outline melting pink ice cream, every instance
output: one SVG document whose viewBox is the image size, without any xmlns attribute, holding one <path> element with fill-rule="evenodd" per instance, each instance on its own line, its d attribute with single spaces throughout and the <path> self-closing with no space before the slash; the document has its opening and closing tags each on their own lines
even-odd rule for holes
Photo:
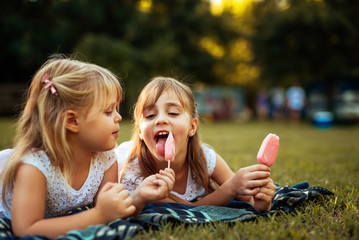
<svg viewBox="0 0 359 240">
<path fill-rule="evenodd" d="M 164 134 L 158 134 L 156 142 L 156 149 L 159 155 L 164 156 L 165 156 L 166 161 L 174 161 L 175 155 L 175 151 L 174 138 L 172 132 L 167 133 L 169 134 L 162 133 Z"/>
<path fill-rule="evenodd" d="M 174 161 L 175 157 L 175 149 L 174 140 L 172 132 L 170 132 L 165 144 L 165 159 L 170 162 Z"/>
<path fill-rule="evenodd" d="M 263 141 L 261 146 L 257 155 L 257 159 L 259 163 L 266 165 L 269 167 L 273 165 L 275 161 L 279 145 L 279 137 L 276 135 L 271 133 L 266 136 L 266 137 Z"/>
</svg>

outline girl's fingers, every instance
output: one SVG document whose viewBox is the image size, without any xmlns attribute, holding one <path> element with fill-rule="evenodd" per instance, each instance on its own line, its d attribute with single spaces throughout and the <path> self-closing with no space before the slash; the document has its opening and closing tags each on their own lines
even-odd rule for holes
<svg viewBox="0 0 359 240">
<path fill-rule="evenodd" d="M 166 186 L 170 189 L 171 189 L 173 188 L 169 186 L 173 186 L 174 182 L 174 178 L 170 178 L 170 177 L 164 175 L 156 174 L 156 177 L 158 181 L 158 185 L 159 184 L 163 185 L 160 183 L 163 182 L 168 185 Z"/>
<path fill-rule="evenodd" d="M 132 205 L 130 206 L 126 209 L 127 216 L 128 214 L 129 216 L 133 214 L 136 210 L 136 207 L 134 205 Z"/>
<path fill-rule="evenodd" d="M 260 192 L 260 188 L 258 187 L 259 188 L 247 189 L 244 191 L 244 195 L 251 196 L 253 196 L 259 193 Z"/>
<path fill-rule="evenodd" d="M 170 188 L 170 184 L 167 182 L 161 179 L 157 179 L 159 180 L 155 180 L 154 182 L 158 187 L 158 189 L 165 189 L 167 191 L 169 189 L 173 189 L 171 188 Z"/>
<path fill-rule="evenodd" d="M 252 172 L 247 175 L 247 179 L 249 180 L 254 179 L 252 180 L 262 179 L 269 178 L 270 176 L 270 172 L 264 171 L 254 171 L 256 172 Z"/>
<path fill-rule="evenodd" d="M 255 195 L 255 197 L 260 199 L 267 200 L 272 200 L 275 194 L 276 187 L 275 186 L 272 181 L 269 181 L 269 184 L 265 185 L 267 186 L 261 187 L 261 188 L 259 193 Z M 271 180 L 270 178 L 269 180 Z"/>
<path fill-rule="evenodd" d="M 160 170 L 160 174 L 164 174 L 174 180 L 175 178 L 175 174 L 173 170 L 168 168 L 164 169 L 166 170 Z"/>
<path fill-rule="evenodd" d="M 271 181 L 270 184 L 268 184 L 265 186 L 261 188 L 261 192 L 262 192 L 267 195 L 273 197 L 274 197 L 276 189 L 276 187 Z"/>
<path fill-rule="evenodd" d="M 263 164 L 257 164 L 247 167 L 247 170 L 251 172 L 258 171 L 265 171 L 269 172 L 272 170 L 269 167 Z"/>
<path fill-rule="evenodd" d="M 121 200 L 121 204 L 124 206 L 128 206 L 132 205 L 133 201 L 134 200 L 130 197 L 125 197 L 125 198 Z"/>
<path fill-rule="evenodd" d="M 167 171 L 160 170 L 159 174 L 156 174 L 156 178 L 159 178 L 166 177 L 172 181 L 174 182 L 175 180 L 174 172 L 172 170 L 172 173 Z"/>
<path fill-rule="evenodd" d="M 127 190 L 123 190 L 118 192 L 117 193 L 119 197 L 119 198 L 124 199 L 125 199 L 129 198 L 130 194 Z"/>
<path fill-rule="evenodd" d="M 260 180 L 256 180 L 248 181 L 247 186 L 247 188 L 251 189 L 261 187 L 263 187 L 269 183 L 269 179 L 264 179 Z"/>
<path fill-rule="evenodd" d="M 266 192 L 261 191 L 254 195 L 255 198 L 261 200 L 268 201 L 268 202 L 272 200 L 273 198 L 273 196 L 265 193 Z"/>
<path fill-rule="evenodd" d="M 129 217 L 130 216 L 134 214 L 136 210 L 136 207 L 133 205 L 129 205 L 131 206 L 125 207 L 125 208 L 120 211 L 122 211 L 121 218 Z"/>
<path fill-rule="evenodd" d="M 113 189 L 113 187 L 115 184 L 111 182 L 107 182 L 102 188 L 103 193 L 104 192 L 110 190 L 112 187 Z"/>
<path fill-rule="evenodd" d="M 111 188 L 109 190 L 116 192 L 120 192 L 125 189 L 124 185 L 123 184 L 113 183 L 109 183 L 112 184 Z M 106 183 L 105 187 L 107 185 Z"/>
</svg>

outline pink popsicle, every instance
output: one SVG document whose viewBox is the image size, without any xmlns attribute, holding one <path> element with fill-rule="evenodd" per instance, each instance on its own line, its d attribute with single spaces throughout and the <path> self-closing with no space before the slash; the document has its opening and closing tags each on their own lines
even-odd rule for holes
<svg viewBox="0 0 359 240">
<path fill-rule="evenodd" d="M 266 137 L 263 141 L 261 146 L 257 155 L 257 159 L 259 163 L 266 165 L 269 167 L 273 165 L 275 161 L 279 145 L 279 137 L 276 135 L 271 133 L 266 136 Z"/>
<path fill-rule="evenodd" d="M 165 158 L 168 162 L 168 168 L 170 168 L 170 162 L 175 160 L 175 149 L 174 140 L 172 132 L 170 132 L 165 144 Z"/>
</svg>

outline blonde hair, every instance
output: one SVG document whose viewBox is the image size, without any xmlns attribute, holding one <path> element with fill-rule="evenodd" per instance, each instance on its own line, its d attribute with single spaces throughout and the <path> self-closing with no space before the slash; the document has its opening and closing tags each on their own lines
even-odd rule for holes
<svg viewBox="0 0 359 240">
<path fill-rule="evenodd" d="M 126 162 L 123 167 L 122 172 L 124 172 L 128 163 L 137 157 L 140 165 L 140 169 L 144 177 L 157 173 L 160 169 L 157 169 L 156 162 L 145 143 L 140 138 L 138 131 L 143 112 L 145 109 L 150 108 L 155 105 L 156 102 L 163 92 L 170 89 L 174 91 L 185 110 L 192 119 L 198 118 L 197 108 L 193 94 L 190 88 L 186 85 L 175 79 L 166 77 L 155 77 L 144 87 L 139 96 L 135 107 L 133 116 L 135 124 L 133 138 L 132 136 L 133 143 L 133 147 Z M 193 135 L 195 136 L 190 137 L 188 143 L 186 159 L 191 170 L 192 176 L 196 176 L 199 180 L 201 184 L 205 189 L 207 193 L 213 189 L 210 184 L 209 176 L 207 168 L 207 162 L 202 148 L 198 131 Z M 181 199 L 173 195 L 172 198 L 178 202 L 182 202 Z M 124 174 L 121 174 L 121 181 Z"/>
<path fill-rule="evenodd" d="M 2 184 L 2 202 L 5 207 L 9 209 L 9 204 L 5 200 L 8 193 L 12 191 L 16 174 L 18 169 L 22 163 L 23 157 L 32 151 L 43 150 L 49 158 L 53 166 L 61 168 L 65 178 L 68 180 L 72 172 L 72 152 L 67 140 L 67 131 L 65 125 L 65 115 L 67 110 L 74 109 L 78 110 L 82 114 L 87 114 L 91 108 L 98 108 L 99 111 L 104 110 L 109 101 L 116 97 L 119 104 L 122 99 L 123 92 L 119 81 L 115 75 L 108 70 L 99 66 L 56 55 L 51 57 L 41 67 L 34 76 L 27 94 L 27 100 L 23 111 L 20 116 L 17 127 L 14 149 L 13 153 L 5 164 L 1 178 Z M 47 75 L 56 90 L 56 94 L 45 88 L 45 84 L 41 80 Z"/>
</svg>

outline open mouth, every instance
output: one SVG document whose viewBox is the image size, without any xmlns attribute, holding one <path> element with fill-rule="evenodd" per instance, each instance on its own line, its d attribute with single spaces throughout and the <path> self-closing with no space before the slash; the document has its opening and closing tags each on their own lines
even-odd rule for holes
<svg viewBox="0 0 359 240">
<path fill-rule="evenodd" d="M 166 140 L 168 138 L 169 132 L 165 131 L 160 131 L 162 132 L 157 132 L 155 135 L 155 139 L 156 143 L 162 139 Z"/>
<path fill-rule="evenodd" d="M 164 156 L 165 154 L 165 144 L 167 139 L 169 135 L 169 132 L 167 131 L 160 131 L 156 133 L 154 138 L 155 138 L 156 145 L 156 149 L 159 155 Z"/>
</svg>

